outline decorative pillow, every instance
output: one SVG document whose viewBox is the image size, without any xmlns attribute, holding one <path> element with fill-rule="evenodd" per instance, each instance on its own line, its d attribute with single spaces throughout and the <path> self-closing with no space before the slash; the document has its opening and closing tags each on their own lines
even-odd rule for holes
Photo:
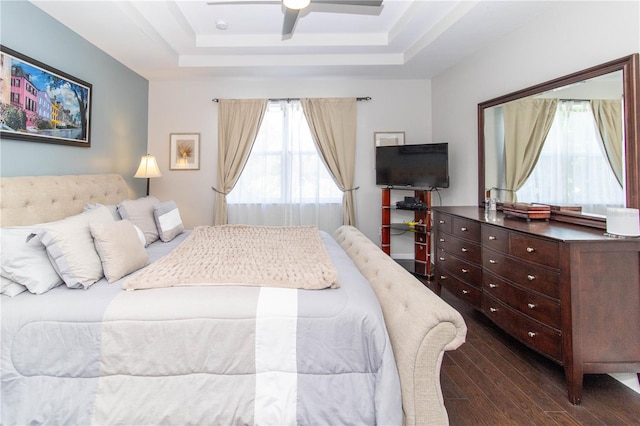
<svg viewBox="0 0 640 426">
<path fill-rule="evenodd" d="M 44 244 L 51 262 L 58 273 L 69 288 L 87 288 L 103 276 L 102 264 L 93 242 L 89 227 L 89 223 L 110 223 L 115 222 L 107 207 L 100 207 L 59 221 L 46 224 L 38 234 L 40 241 Z"/>
<path fill-rule="evenodd" d="M 171 200 L 159 204 L 154 207 L 154 215 L 155 221 L 159 235 L 159 238 L 164 242 L 168 242 L 184 231 L 184 228 L 178 208 L 175 202 Z"/>
<path fill-rule="evenodd" d="M 124 276 L 141 268 L 149 264 L 149 259 L 144 247 L 141 243 L 134 225 L 126 220 L 109 223 L 91 223 L 90 226 L 91 235 L 93 236 L 96 249 L 100 257 L 105 276 L 109 283 L 116 281 Z"/>
<path fill-rule="evenodd" d="M 48 224 L 40 224 L 38 225 L 2 228 L 0 232 L 1 246 L 1 275 L 6 278 L 27 288 L 31 293 L 42 294 L 59 285 L 63 282 L 51 263 L 44 246 L 34 234 L 40 231 L 42 227 Z"/>
<path fill-rule="evenodd" d="M 118 221 L 122 219 L 117 209 L 117 205 L 104 205 L 100 203 L 93 204 L 87 203 L 84 207 L 83 211 L 85 212 L 91 210 L 101 207 L 107 207 L 115 220 Z"/>
<path fill-rule="evenodd" d="M 26 287 L 9 279 L 4 277 L 5 276 L 0 276 L 0 293 L 8 296 L 13 297 L 23 292 L 27 291 Z"/>
<path fill-rule="evenodd" d="M 151 195 L 134 200 L 126 200 L 118 205 L 118 212 L 122 218 L 128 220 L 142 230 L 145 236 L 146 246 L 158 240 L 159 236 L 154 217 L 154 206 L 158 204 L 159 200 Z"/>
</svg>

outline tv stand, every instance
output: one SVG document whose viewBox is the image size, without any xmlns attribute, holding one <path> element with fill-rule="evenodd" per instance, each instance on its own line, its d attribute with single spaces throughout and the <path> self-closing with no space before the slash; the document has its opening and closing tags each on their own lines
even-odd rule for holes
<svg viewBox="0 0 640 426">
<path fill-rule="evenodd" d="M 410 210 L 414 212 L 414 222 L 419 222 L 411 229 L 414 233 L 414 257 L 413 261 L 397 261 L 404 267 L 416 275 L 432 278 L 433 272 L 431 257 L 431 192 L 427 190 L 415 190 L 411 189 L 415 198 L 421 202 L 420 206 L 413 208 L 402 208 L 402 210 Z M 409 189 L 387 188 L 382 188 L 381 248 L 387 255 L 391 255 L 391 230 L 394 226 L 391 222 L 391 209 L 397 208 L 391 205 L 391 190 L 397 190 L 406 191 Z"/>
</svg>

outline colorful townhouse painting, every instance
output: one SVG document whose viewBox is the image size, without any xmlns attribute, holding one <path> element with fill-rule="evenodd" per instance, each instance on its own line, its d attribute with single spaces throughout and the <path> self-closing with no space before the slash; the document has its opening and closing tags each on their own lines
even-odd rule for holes
<svg viewBox="0 0 640 426">
<path fill-rule="evenodd" d="M 58 143 L 81 146 L 90 146 L 90 117 L 91 85 L 0 45 L 0 79 L 0 126 L 1 136 L 5 138 L 39 142 Z"/>
</svg>

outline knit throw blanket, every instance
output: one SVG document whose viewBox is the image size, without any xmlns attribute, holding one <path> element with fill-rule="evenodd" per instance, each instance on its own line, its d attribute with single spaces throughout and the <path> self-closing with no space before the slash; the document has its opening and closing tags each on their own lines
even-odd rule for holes
<svg viewBox="0 0 640 426">
<path fill-rule="evenodd" d="M 123 288 L 131 290 L 177 286 L 206 285 L 240 285 L 311 289 L 335 288 L 339 287 L 336 270 L 330 259 L 316 226 L 274 227 L 266 226 L 225 225 L 221 226 L 197 226 L 186 239 L 173 251 L 123 282 Z"/>
</svg>

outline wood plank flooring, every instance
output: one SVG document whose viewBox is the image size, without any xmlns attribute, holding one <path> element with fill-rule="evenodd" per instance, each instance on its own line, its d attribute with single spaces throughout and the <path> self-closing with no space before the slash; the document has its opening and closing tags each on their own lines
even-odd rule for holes
<svg viewBox="0 0 640 426">
<path fill-rule="evenodd" d="M 446 353 L 442 363 L 441 380 L 445 404 L 452 425 L 640 425 L 640 395 L 606 374 L 585 376 L 582 404 L 576 407 L 568 401 L 565 388 L 564 369 L 521 344 L 503 332 L 483 315 L 443 289 L 442 297 L 463 315 L 468 327 L 467 342 L 456 350 Z"/>
</svg>

